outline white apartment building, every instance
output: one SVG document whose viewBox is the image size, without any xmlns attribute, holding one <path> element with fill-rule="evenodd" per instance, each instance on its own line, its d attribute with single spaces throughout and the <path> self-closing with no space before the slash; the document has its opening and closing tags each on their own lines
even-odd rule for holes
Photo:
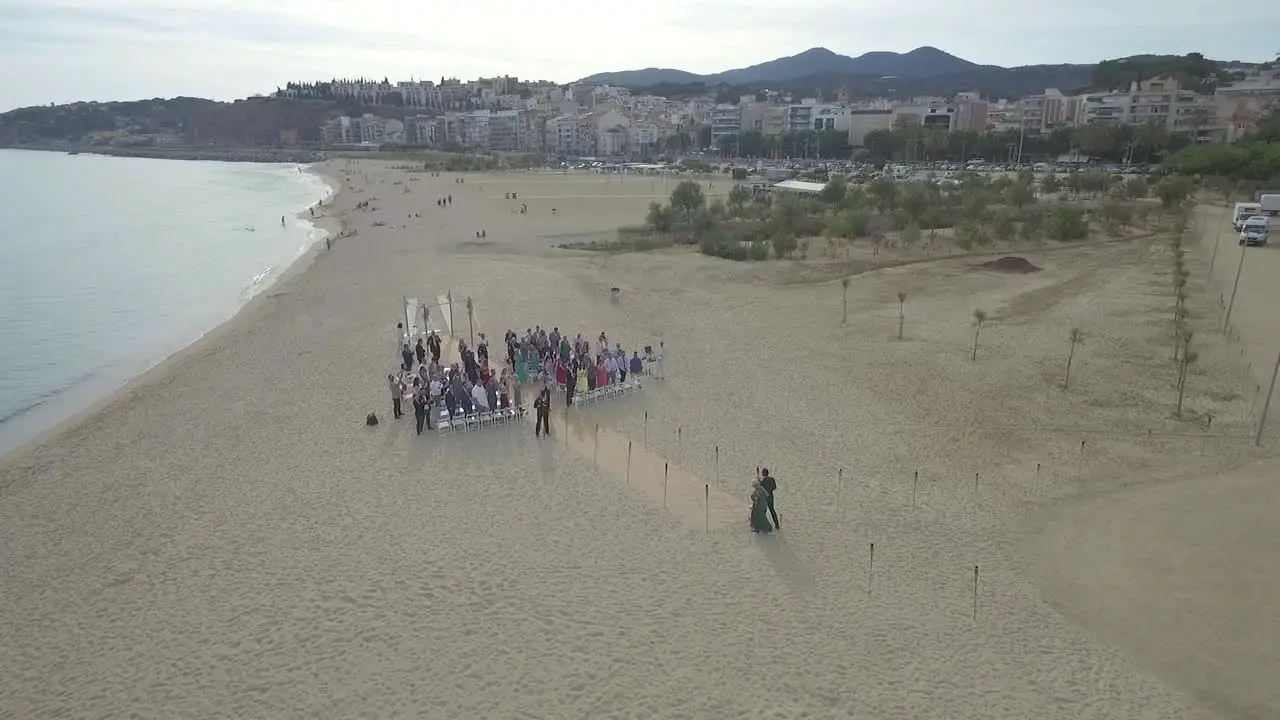
<svg viewBox="0 0 1280 720">
<path fill-rule="evenodd" d="M 848 109 L 842 106 L 832 105 L 820 105 L 815 107 L 811 117 L 810 130 L 824 132 L 838 132 L 847 133 L 850 128 L 850 114 Z"/>
<path fill-rule="evenodd" d="M 738 134 L 742 128 L 742 109 L 740 105 L 722 104 L 711 109 L 708 114 L 707 119 L 711 129 L 711 144 L 716 147 L 722 138 Z"/>
<path fill-rule="evenodd" d="M 484 149 L 490 146 L 490 113 L 486 111 L 477 111 L 461 115 L 462 138 L 461 142 L 464 147 L 469 148 Z"/>
<path fill-rule="evenodd" d="M 573 156 L 582 157 L 594 155 L 596 151 L 595 122 L 591 113 L 579 113 L 559 116 L 548 120 L 545 127 L 545 138 L 544 145 L 546 152 L 561 156 Z"/>
<path fill-rule="evenodd" d="M 1016 105 L 1016 121 L 1029 133 L 1046 133 L 1057 129 L 1081 124 L 1085 116 L 1085 103 L 1082 97 L 1064 95 L 1059 89 L 1049 88 L 1042 94 L 1027 96 Z"/>
<path fill-rule="evenodd" d="M 1122 124 L 1128 121 L 1129 96 L 1116 93 L 1086 94 L 1083 104 L 1083 123 L 1088 124 Z"/>
<path fill-rule="evenodd" d="M 436 120 L 433 116 L 419 115 L 405 117 L 404 125 L 405 143 L 412 146 L 436 146 Z"/>
<path fill-rule="evenodd" d="M 634 123 L 629 127 L 628 147 L 631 155 L 650 155 L 656 152 L 657 146 L 664 134 L 663 130 L 658 125 L 651 123 Z"/>
</svg>

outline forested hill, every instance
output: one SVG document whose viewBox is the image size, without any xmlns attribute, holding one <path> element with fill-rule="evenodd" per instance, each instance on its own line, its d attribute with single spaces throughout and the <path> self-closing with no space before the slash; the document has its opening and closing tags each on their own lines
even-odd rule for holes
<svg viewBox="0 0 1280 720">
<path fill-rule="evenodd" d="M 105 144 L 142 144 L 157 137 L 166 137 L 188 143 L 232 147 L 274 147 L 281 144 L 281 134 L 296 131 L 301 142 L 318 140 L 321 124 L 342 110 L 329 102 L 268 98 L 253 98 L 227 103 L 198 98 L 179 97 L 122 102 L 85 102 L 62 105 L 21 108 L 0 115 L 0 144 L 9 146 L 55 142 Z"/>
</svg>

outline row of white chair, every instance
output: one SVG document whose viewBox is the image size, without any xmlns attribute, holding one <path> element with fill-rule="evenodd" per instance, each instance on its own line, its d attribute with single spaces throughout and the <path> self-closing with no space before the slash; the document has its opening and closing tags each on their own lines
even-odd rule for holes
<svg viewBox="0 0 1280 720">
<path fill-rule="evenodd" d="M 438 412 L 436 419 L 436 425 L 438 432 L 442 435 L 485 429 L 510 423 L 518 423 L 527 415 L 528 409 L 522 406 L 509 406 L 501 409 L 490 410 L 471 408 L 466 413 L 457 413 L 450 418 L 447 408 L 441 408 Z"/>
<path fill-rule="evenodd" d="M 573 402 L 575 406 L 589 404 L 631 394 L 641 389 L 641 384 L 639 378 L 631 377 L 625 381 L 611 384 L 582 393 L 573 395 Z"/>
</svg>

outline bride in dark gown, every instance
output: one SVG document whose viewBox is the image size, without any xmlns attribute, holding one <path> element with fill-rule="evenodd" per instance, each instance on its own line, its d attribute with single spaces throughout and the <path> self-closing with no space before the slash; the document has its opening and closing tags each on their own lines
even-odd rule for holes
<svg viewBox="0 0 1280 720">
<path fill-rule="evenodd" d="M 769 533 L 773 531 L 773 527 L 769 519 L 767 502 L 768 498 L 768 493 L 758 480 L 753 481 L 751 496 L 751 506 L 749 519 L 752 532 Z"/>
</svg>

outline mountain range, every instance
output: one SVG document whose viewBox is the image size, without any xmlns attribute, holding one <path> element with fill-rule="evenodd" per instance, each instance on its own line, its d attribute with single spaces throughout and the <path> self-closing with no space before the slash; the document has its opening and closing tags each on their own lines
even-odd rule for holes
<svg viewBox="0 0 1280 720">
<path fill-rule="evenodd" d="M 1009 68 L 974 63 L 926 45 L 906 53 L 870 52 L 853 58 L 821 47 L 747 67 L 706 75 L 700 75 L 677 69 L 655 68 L 594 74 L 582 80 L 636 89 L 679 86 L 719 88 L 829 90 L 845 85 L 853 95 L 883 94 L 887 95 L 946 94 L 970 90 L 997 97 L 1012 97 L 1042 92 L 1048 87 L 1061 88 L 1065 93 L 1091 84 L 1096 65 L 1040 65 Z"/>
</svg>

